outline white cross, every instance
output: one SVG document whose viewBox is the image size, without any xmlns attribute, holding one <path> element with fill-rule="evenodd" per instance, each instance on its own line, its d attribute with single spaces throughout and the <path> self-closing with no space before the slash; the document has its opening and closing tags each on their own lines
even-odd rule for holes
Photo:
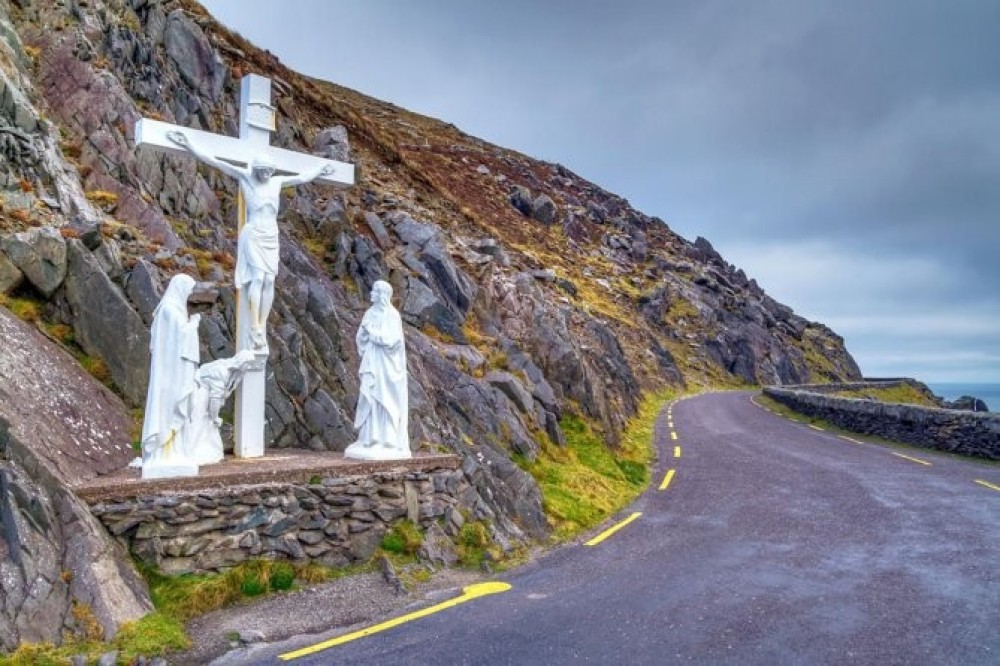
<svg viewBox="0 0 1000 666">
<path fill-rule="evenodd" d="M 270 103 L 270 79 L 251 74 L 241 79 L 240 114 L 240 137 L 236 138 L 187 128 L 147 118 L 137 121 L 134 132 L 136 146 L 144 145 L 182 155 L 190 154 L 168 137 L 168 133 L 180 130 L 204 151 L 223 161 L 242 167 L 248 166 L 255 158 L 268 157 L 277 171 L 294 174 L 309 173 L 329 164 L 333 171 L 319 177 L 321 181 L 342 186 L 354 185 L 355 179 L 355 165 L 270 146 L 270 135 L 275 129 L 275 112 Z M 258 369 L 246 373 L 236 395 L 236 457 L 261 457 L 264 453 L 265 367 L 267 351 L 259 353 Z M 237 302 L 237 351 L 250 347 L 250 313 L 245 294 L 240 293 Z M 240 228 L 245 224 L 245 207 L 241 191 L 239 202 Z"/>
</svg>

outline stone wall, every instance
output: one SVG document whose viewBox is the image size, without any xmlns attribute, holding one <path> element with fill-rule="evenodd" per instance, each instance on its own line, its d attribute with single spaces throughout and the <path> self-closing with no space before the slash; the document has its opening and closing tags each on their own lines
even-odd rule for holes
<svg viewBox="0 0 1000 666">
<path fill-rule="evenodd" d="M 334 567 L 369 559 L 393 523 L 408 518 L 425 531 L 426 559 L 447 558 L 449 543 L 467 520 L 486 520 L 491 524 L 497 518 L 468 480 L 456 457 L 453 464 L 423 471 L 397 470 L 362 476 L 314 478 L 308 483 L 250 484 L 91 501 L 91 509 L 113 535 L 123 540 L 136 556 L 170 574 L 216 570 L 253 558 L 274 558 L 316 562 Z M 509 542 L 494 529 L 491 533 L 501 546 Z"/>
<path fill-rule="evenodd" d="M 867 378 L 861 381 L 814 384 L 801 384 L 790 387 L 786 386 L 797 391 L 806 391 L 812 393 L 828 394 L 843 391 L 853 391 L 871 389 L 886 389 L 895 388 L 907 384 L 914 386 L 923 386 L 914 380 L 906 378 L 891 378 L 881 379 Z"/>
<path fill-rule="evenodd" d="M 927 448 L 995 460 L 1000 459 L 1000 414 L 963 411 L 882 402 L 825 395 L 810 387 L 768 387 L 763 390 L 763 394 L 803 414 L 820 418 L 848 430 Z M 865 388 L 874 384 L 860 386 L 840 384 L 826 386 L 838 389 Z"/>
</svg>

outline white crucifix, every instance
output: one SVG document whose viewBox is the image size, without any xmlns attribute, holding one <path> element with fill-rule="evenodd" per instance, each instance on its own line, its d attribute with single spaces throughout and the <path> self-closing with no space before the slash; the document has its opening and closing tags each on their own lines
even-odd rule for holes
<svg viewBox="0 0 1000 666">
<path fill-rule="evenodd" d="M 279 263 L 279 233 L 277 222 L 281 188 L 316 180 L 348 187 L 355 182 L 355 165 L 270 146 L 270 135 L 275 129 L 275 112 L 270 103 L 270 79 L 252 74 L 241 79 L 240 116 L 240 137 L 236 138 L 182 127 L 146 118 L 139 119 L 135 127 L 135 143 L 182 154 L 189 154 L 237 179 L 240 183 L 238 252 L 235 283 L 238 290 L 236 351 L 253 350 L 259 362 L 245 375 L 236 395 L 235 456 L 244 458 L 263 456 L 264 450 L 265 385 L 267 355 L 266 322 L 274 297 L 274 283 Z"/>
</svg>

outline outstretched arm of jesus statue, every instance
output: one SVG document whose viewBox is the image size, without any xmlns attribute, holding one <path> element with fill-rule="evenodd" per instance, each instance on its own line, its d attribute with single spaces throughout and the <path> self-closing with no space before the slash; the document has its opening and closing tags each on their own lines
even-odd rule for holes
<svg viewBox="0 0 1000 666">
<path fill-rule="evenodd" d="M 238 179 L 247 175 L 247 171 L 239 168 L 214 156 L 203 151 L 183 132 L 174 130 L 166 133 L 166 137 L 171 141 L 180 147 L 185 149 L 201 161 L 204 162 L 230 176 Z"/>
<path fill-rule="evenodd" d="M 283 187 L 299 185 L 310 182 L 322 176 L 331 175 L 335 174 L 335 166 L 328 164 L 311 171 L 302 173 L 287 177 L 281 178 L 281 186 Z"/>
</svg>

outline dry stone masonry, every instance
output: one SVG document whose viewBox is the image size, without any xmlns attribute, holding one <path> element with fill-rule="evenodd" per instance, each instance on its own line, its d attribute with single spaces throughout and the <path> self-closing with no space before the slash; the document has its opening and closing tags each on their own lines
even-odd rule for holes
<svg viewBox="0 0 1000 666">
<path fill-rule="evenodd" d="M 426 532 L 428 542 L 441 543 L 440 536 L 455 537 L 466 520 L 484 520 L 492 524 L 497 518 L 453 458 L 451 465 L 446 463 L 421 471 L 400 470 L 370 475 L 315 478 L 304 484 L 249 484 L 185 492 L 174 492 L 91 501 L 91 510 L 113 535 L 124 541 L 136 556 L 170 574 L 218 570 L 252 558 L 274 558 L 316 562 L 333 567 L 369 560 L 394 522 L 408 519 Z M 447 553 L 425 553 L 426 559 L 447 561 Z M 510 542 L 498 537 L 500 545 Z"/>
<path fill-rule="evenodd" d="M 931 449 L 1000 461 L 1000 414 L 975 412 L 879 402 L 874 400 L 839 397 L 823 393 L 840 389 L 863 389 L 872 385 L 863 383 L 778 388 L 770 387 L 763 389 L 765 395 L 802 414 L 823 419 L 845 429 Z"/>
</svg>

